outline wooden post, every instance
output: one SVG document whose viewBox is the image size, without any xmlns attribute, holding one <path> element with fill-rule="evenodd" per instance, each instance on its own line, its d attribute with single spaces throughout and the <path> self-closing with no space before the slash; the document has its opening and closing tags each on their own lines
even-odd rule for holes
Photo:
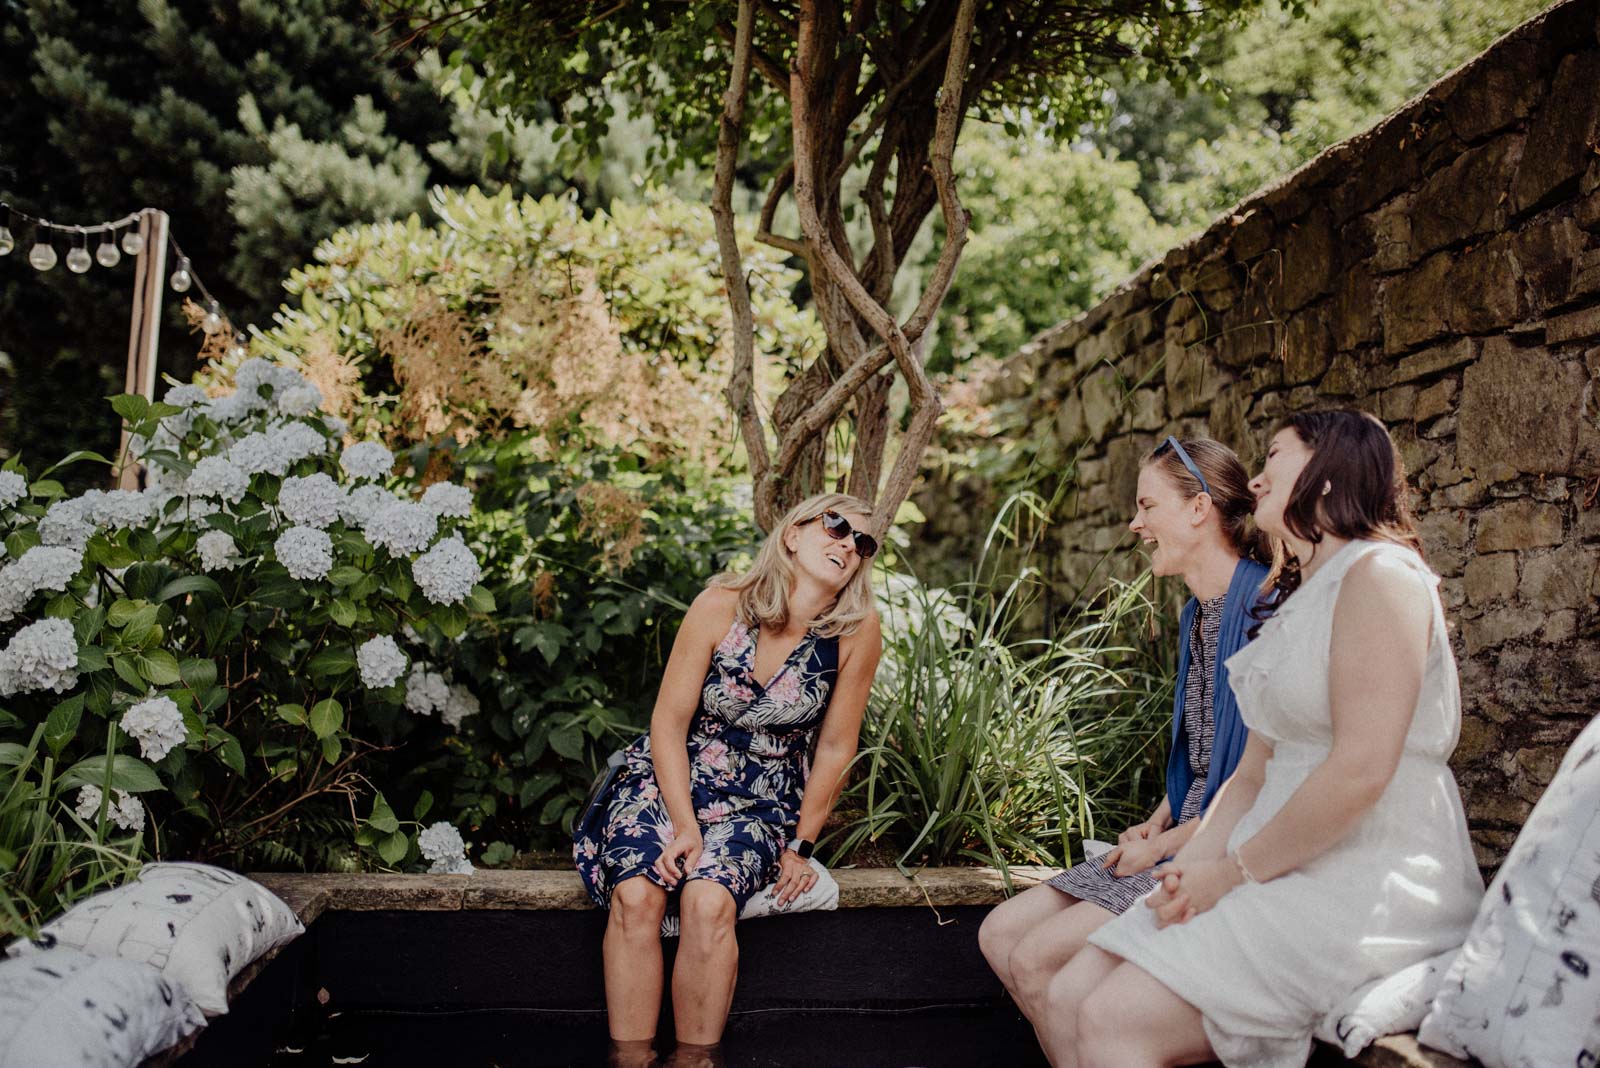
<svg viewBox="0 0 1600 1068">
<path fill-rule="evenodd" d="M 140 213 L 139 232 L 144 243 L 136 259 L 136 274 L 132 307 L 128 360 L 125 381 L 125 392 L 139 394 L 153 402 L 154 397 L 169 223 L 166 212 L 147 208 Z M 117 474 L 117 486 L 126 489 L 138 489 L 141 466 L 128 456 L 129 435 L 124 427 L 118 458 L 121 466 Z"/>
</svg>

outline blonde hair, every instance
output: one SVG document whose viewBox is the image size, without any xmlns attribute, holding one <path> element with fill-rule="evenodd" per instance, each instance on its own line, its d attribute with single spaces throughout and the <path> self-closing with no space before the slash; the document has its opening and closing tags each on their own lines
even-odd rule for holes
<svg viewBox="0 0 1600 1068">
<path fill-rule="evenodd" d="M 793 528 L 820 517 L 826 511 L 870 516 L 873 508 L 863 500 L 846 494 L 826 493 L 812 496 L 798 504 L 775 526 L 762 545 L 750 570 L 743 573 L 725 573 L 712 578 L 710 586 L 739 592 L 737 616 L 745 625 L 781 629 L 789 623 L 789 592 L 795 573 L 792 556 L 784 543 L 784 535 Z M 863 559 L 830 608 L 810 623 L 822 638 L 848 635 L 875 612 L 871 588 L 871 562 Z"/>
</svg>

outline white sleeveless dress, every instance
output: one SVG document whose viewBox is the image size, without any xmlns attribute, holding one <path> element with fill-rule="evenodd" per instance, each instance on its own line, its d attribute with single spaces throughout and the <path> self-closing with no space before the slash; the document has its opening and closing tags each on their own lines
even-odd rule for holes
<svg viewBox="0 0 1600 1068">
<path fill-rule="evenodd" d="M 1274 748 L 1259 795 L 1230 836 L 1230 851 L 1255 836 L 1330 752 L 1329 658 L 1335 603 L 1345 575 L 1359 559 L 1378 553 L 1414 568 L 1432 586 L 1432 632 L 1423 681 L 1399 766 L 1383 795 L 1346 838 L 1300 868 L 1264 883 L 1240 885 L 1190 922 L 1158 929 L 1143 902 L 1098 929 L 1088 940 L 1145 970 L 1201 1012 L 1211 1045 L 1227 1068 L 1298 1068 L 1307 1061 L 1313 1028 L 1328 1011 L 1361 985 L 1462 944 L 1484 890 L 1471 846 L 1459 792 L 1447 761 L 1459 737 L 1459 684 L 1434 573 L 1409 549 L 1386 542 L 1354 541 L 1341 548 L 1297 590 L 1254 640 L 1226 662 L 1244 723 Z"/>
</svg>

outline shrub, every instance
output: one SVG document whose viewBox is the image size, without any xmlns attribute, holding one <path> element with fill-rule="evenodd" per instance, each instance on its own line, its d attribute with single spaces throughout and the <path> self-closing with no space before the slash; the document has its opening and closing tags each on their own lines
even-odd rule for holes
<svg viewBox="0 0 1600 1068">
<path fill-rule="evenodd" d="M 339 448 L 344 426 L 318 412 L 319 392 L 291 369 L 255 359 L 236 368 L 237 392 L 211 397 L 195 386 L 175 386 L 158 405 L 132 395 L 113 399 L 152 478 L 145 491 L 90 491 L 72 499 L 48 476 L 26 483 L 15 460 L 0 475 L 0 515 L 9 562 L 0 569 L 0 620 L 19 624 L 0 654 L 0 698 L 22 731 L 41 728 L 52 759 L 106 752 L 120 730 L 131 751 L 115 756 L 109 786 L 154 782 L 164 789 L 148 795 L 163 850 L 243 866 L 316 864 L 334 868 L 359 865 L 351 811 L 391 752 L 409 738 L 436 732 L 425 716 L 460 717 L 472 700 L 429 656 L 494 605 L 471 554 L 460 542 L 460 497 L 435 487 L 419 501 L 414 480 L 389 476 L 392 459 L 378 446 Z M 412 836 L 397 831 L 372 844 L 384 864 L 401 865 L 417 857 Z"/>
</svg>

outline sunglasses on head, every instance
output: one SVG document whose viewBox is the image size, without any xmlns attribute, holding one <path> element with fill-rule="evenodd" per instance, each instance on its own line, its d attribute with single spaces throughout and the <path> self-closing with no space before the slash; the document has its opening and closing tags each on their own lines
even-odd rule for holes
<svg viewBox="0 0 1600 1068">
<path fill-rule="evenodd" d="M 1169 435 L 1163 443 L 1154 450 L 1152 456 L 1161 456 L 1169 450 L 1175 452 L 1182 464 L 1199 482 L 1201 486 L 1201 491 L 1213 496 L 1206 479 L 1176 437 Z"/>
<path fill-rule="evenodd" d="M 863 559 L 871 558 L 878 550 L 878 544 L 871 536 L 853 529 L 849 522 L 840 514 L 832 510 L 828 510 L 805 521 L 801 525 L 820 519 L 825 533 L 834 540 L 842 540 L 853 535 L 856 554 Z"/>
</svg>

